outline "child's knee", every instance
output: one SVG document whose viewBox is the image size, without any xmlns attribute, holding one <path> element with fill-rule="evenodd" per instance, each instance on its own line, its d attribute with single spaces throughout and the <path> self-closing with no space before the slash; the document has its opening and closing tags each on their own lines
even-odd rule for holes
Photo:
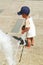
<svg viewBox="0 0 43 65">
<path fill-rule="evenodd" d="M 31 43 L 31 39 L 29 38 L 27 39 L 28 43 Z"/>
</svg>

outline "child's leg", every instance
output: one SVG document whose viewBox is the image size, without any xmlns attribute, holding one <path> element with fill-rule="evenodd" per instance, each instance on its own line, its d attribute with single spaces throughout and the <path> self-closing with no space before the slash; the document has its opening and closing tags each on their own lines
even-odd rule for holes
<svg viewBox="0 0 43 65">
<path fill-rule="evenodd" d="M 33 47 L 34 43 L 34 38 L 31 38 L 31 44 Z"/>
<path fill-rule="evenodd" d="M 27 38 L 27 43 L 28 43 L 27 47 L 30 47 L 31 45 L 31 38 Z"/>
</svg>

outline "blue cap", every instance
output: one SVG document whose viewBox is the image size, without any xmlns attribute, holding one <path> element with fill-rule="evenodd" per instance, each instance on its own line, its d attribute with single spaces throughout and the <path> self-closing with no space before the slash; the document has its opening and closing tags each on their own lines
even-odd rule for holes
<svg viewBox="0 0 43 65">
<path fill-rule="evenodd" d="M 30 12 L 30 8 L 26 6 L 23 6 L 19 12 L 17 13 L 18 15 L 27 14 L 27 16 Z"/>
</svg>

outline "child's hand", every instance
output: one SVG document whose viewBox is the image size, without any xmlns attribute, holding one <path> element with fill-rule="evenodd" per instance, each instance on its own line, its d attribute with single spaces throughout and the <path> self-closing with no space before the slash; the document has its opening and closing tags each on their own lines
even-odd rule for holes
<svg viewBox="0 0 43 65">
<path fill-rule="evenodd" d="M 24 34 L 25 32 L 23 29 L 21 33 Z"/>
<path fill-rule="evenodd" d="M 25 30 L 25 25 L 23 25 L 22 28 L 22 30 Z"/>
</svg>

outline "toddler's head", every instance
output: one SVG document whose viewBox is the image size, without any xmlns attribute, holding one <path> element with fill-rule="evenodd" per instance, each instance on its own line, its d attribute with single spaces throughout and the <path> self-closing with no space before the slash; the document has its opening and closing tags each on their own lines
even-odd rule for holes
<svg viewBox="0 0 43 65">
<path fill-rule="evenodd" d="M 30 8 L 26 6 L 21 7 L 21 10 L 16 14 L 21 15 L 22 15 L 23 18 L 27 18 L 30 13 Z"/>
</svg>

